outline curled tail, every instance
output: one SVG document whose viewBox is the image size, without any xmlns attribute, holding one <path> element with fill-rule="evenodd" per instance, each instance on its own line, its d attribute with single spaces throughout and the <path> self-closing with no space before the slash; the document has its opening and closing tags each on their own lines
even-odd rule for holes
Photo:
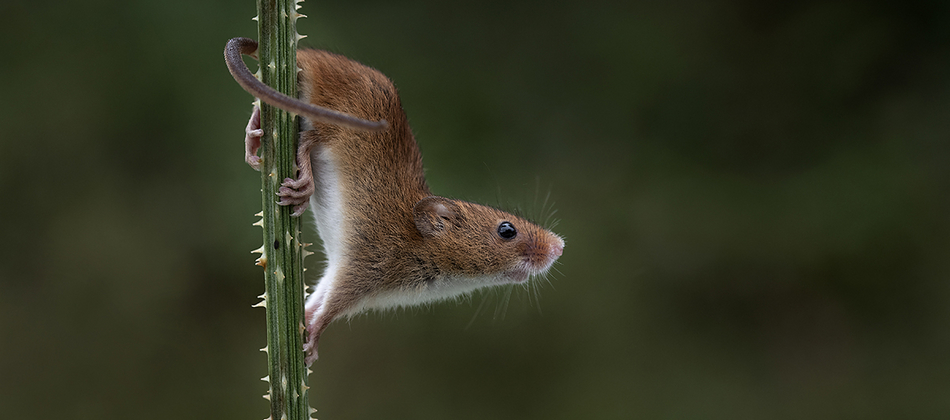
<svg viewBox="0 0 950 420">
<path fill-rule="evenodd" d="M 252 74 L 243 61 L 241 54 L 252 55 L 256 53 L 258 45 L 256 41 L 248 38 L 238 37 L 228 41 L 224 53 L 226 63 L 230 72 L 236 81 L 247 91 L 256 97 L 269 104 L 289 112 L 304 116 L 312 120 L 361 130 L 376 131 L 384 131 L 390 126 L 385 120 L 375 121 L 369 121 L 344 113 L 306 103 L 281 93 L 263 83 Z"/>
</svg>

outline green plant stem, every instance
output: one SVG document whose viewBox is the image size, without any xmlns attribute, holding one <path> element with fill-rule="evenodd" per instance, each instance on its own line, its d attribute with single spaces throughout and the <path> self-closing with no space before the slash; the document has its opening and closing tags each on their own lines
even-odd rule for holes
<svg viewBox="0 0 950 420">
<path fill-rule="evenodd" d="M 307 388 L 307 372 L 303 352 L 304 283 L 303 278 L 303 246 L 299 239 L 300 225 L 299 218 L 291 216 L 291 207 L 277 205 L 277 191 L 283 179 L 296 177 L 296 142 L 298 134 L 298 118 L 267 104 L 261 104 L 261 127 L 264 133 L 260 153 L 261 158 L 264 245 L 261 251 L 266 283 L 265 300 L 267 327 L 267 341 L 269 396 L 272 420 L 304 420 L 310 417 Z M 260 76 L 264 83 L 289 96 L 297 97 L 296 47 L 298 38 L 295 26 L 297 15 L 294 0 L 258 0 L 258 57 L 261 68 Z"/>
</svg>

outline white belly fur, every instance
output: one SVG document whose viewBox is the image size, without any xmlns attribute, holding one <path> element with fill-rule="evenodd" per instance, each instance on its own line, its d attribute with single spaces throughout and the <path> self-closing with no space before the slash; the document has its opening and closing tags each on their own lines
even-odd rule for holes
<svg viewBox="0 0 950 420">
<path fill-rule="evenodd" d="M 310 200 L 310 209 L 314 217 L 317 231 L 322 242 L 327 261 L 327 269 L 317 284 L 316 291 L 307 298 L 306 307 L 308 313 L 315 309 L 319 312 L 328 297 L 328 291 L 333 289 L 336 278 L 336 274 L 343 263 L 344 255 L 343 242 L 340 235 L 347 231 L 344 213 L 344 199 L 341 193 L 340 179 L 337 175 L 336 164 L 329 150 L 318 145 L 311 153 L 311 160 L 314 177 L 315 191 Z M 314 316 L 309 321 L 314 321 L 320 317 Z"/>
</svg>

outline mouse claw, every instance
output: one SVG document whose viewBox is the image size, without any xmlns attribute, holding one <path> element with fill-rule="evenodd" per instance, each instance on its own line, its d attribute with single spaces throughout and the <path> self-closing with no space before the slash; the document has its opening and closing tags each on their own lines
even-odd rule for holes
<svg viewBox="0 0 950 420">
<path fill-rule="evenodd" d="M 245 159 L 246 163 L 255 170 L 260 171 L 260 163 L 262 159 L 258 156 L 246 154 Z"/>
<path fill-rule="evenodd" d="M 305 362 L 308 367 L 318 358 L 317 345 L 318 347 L 318 337 L 316 333 L 311 330 L 312 326 L 308 327 L 306 333 L 304 337 L 303 350 L 305 358 Z"/>
<path fill-rule="evenodd" d="M 305 195 L 300 197 L 294 197 L 290 195 L 283 195 L 278 193 L 282 198 L 277 203 L 278 205 L 285 206 L 293 206 L 292 216 L 298 217 L 304 213 L 309 206 L 309 196 Z M 298 192 L 292 191 L 296 194 Z"/>
<path fill-rule="evenodd" d="M 278 190 L 278 194 L 282 197 L 290 197 L 294 199 L 302 199 L 306 200 L 314 191 L 314 187 L 310 179 L 303 179 L 295 181 L 287 177 L 281 185 L 282 185 Z"/>
<path fill-rule="evenodd" d="M 291 215 L 294 217 L 298 217 L 300 216 L 308 209 L 309 205 L 309 200 L 295 207 L 293 212 Z"/>
<path fill-rule="evenodd" d="M 292 196 L 288 194 L 283 194 L 279 192 L 277 194 L 280 198 L 277 204 L 283 206 L 293 206 L 295 207 L 308 202 L 306 197 L 301 198 Z"/>
<path fill-rule="evenodd" d="M 325 290 L 318 287 L 307 299 L 305 310 L 306 327 L 304 337 L 303 349 L 305 357 L 306 365 L 309 366 L 318 358 L 318 353 L 317 349 L 321 334 L 326 328 L 333 317 L 329 316 L 323 311 L 321 311 Z"/>
<path fill-rule="evenodd" d="M 305 362 L 307 366 L 313 365 L 311 364 L 318 359 L 318 355 L 316 343 L 310 344 L 312 343 L 308 342 L 304 344 L 304 348 Z"/>
<path fill-rule="evenodd" d="M 281 185 L 290 189 L 300 190 L 302 188 L 306 191 L 312 193 L 313 189 L 312 179 L 309 177 L 302 177 L 298 179 L 285 178 Z"/>
<path fill-rule="evenodd" d="M 301 171 L 301 177 L 296 180 L 289 178 L 285 179 L 278 190 L 277 195 L 281 198 L 278 204 L 284 206 L 294 206 L 293 216 L 300 216 L 305 212 L 309 204 L 309 197 L 314 193 L 314 185 L 311 177 L 309 171 Z"/>
</svg>

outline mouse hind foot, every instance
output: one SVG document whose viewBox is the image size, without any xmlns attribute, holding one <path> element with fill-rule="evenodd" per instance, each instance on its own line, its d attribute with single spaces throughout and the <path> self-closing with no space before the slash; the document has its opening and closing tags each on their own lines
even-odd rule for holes
<svg viewBox="0 0 950 420">
<path fill-rule="evenodd" d="M 256 155 L 261 145 L 261 138 L 263 135 L 263 131 L 260 126 L 260 108 L 254 104 L 252 114 L 245 129 L 245 161 L 254 169 L 260 171 L 260 166 L 261 158 Z"/>
</svg>

